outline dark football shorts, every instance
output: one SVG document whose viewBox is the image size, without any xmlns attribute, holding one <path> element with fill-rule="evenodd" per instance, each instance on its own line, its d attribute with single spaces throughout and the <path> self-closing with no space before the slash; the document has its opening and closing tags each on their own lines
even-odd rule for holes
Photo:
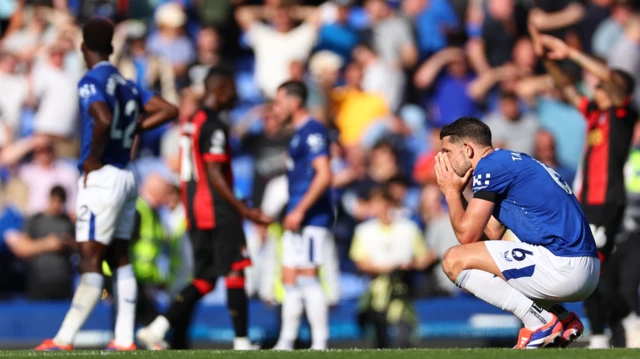
<svg viewBox="0 0 640 359">
<path fill-rule="evenodd" d="M 625 206 L 617 204 L 605 204 L 600 206 L 584 205 L 582 207 L 586 216 L 587 220 L 591 227 L 598 249 L 605 257 L 609 255 L 613 249 L 615 237 L 621 228 Z"/>
<path fill-rule="evenodd" d="M 215 229 L 207 230 L 190 230 L 189 234 L 193 249 L 195 266 L 194 271 L 194 278 L 198 279 L 213 280 L 217 278 L 226 276 L 232 271 L 239 271 L 251 265 L 251 261 L 246 252 L 246 241 L 241 221 L 229 223 L 219 224 Z"/>
</svg>

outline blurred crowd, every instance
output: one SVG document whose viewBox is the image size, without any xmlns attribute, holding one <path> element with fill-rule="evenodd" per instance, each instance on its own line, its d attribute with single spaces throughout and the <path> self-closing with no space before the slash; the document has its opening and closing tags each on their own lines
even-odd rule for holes
<svg viewBox="0 0 640 359">
<path fill-rule="evenodd" d="M 640 16 L 636 0 L 337 0 L 321 1 L 269 0 L 261 1 L 239 0 L 0 0 L 0 174 L 3 208 L 0 220 L 0 274 L 0 294 L 25 293 L 32 299 L 69 298 L 71 291 L 40 294 L 43 273 L 61 272 L 60 282 L 68 288 L 72 271 L 74 200 L 79 175 L 74 162 L 78 155 L 77 82 L 86 70 L 79 52 L 81 23 L 91 16 L 109 17 L 117 24 L 112 61 L 124 75 L 180 107 L 179 120 L 142 136 L 135 165 L 142 184 L 149 175 L 175 190 L 179 168 L 179 121 L 195 113 L 204 90 L 202 81 L 211 65 L 233 67 L 240 102 L 231 114 L 236 194 L 277 217 L 286 199 L 285 158 L 289 137 L 271 113 L 270 101 L 280 83 L 293 78 L 306 82 L 310 94 L 307 105 L 314 117 L 326 124 L 332 133 L 331 154 L 338 219 L 334 231 L 342 281 L 367 273 L 367 262 L 382 257 L 374 253 L 363 256 L 362 243 L 353 246 L 362 222 L 373 217 L 386 224 L 400 219 L 412 222 L 424 246 L 413 246 L 421 271 L 415 276 L 411 290 L 417 295 L 453 294 L 456 290 L 438 267 L 439 258 L 456 242 L 434 175 L 434 155 L 439 149 L 439 129 L 461 116 L 481 117 L 492 129 L 494 146 L 532 154 L 572 183 L 585 142 L 585 123 L 577 109 L 562 100 L 536 57 L 527 30 L 527 23 L 636 76 L 640 74 Z M 248 228 L 253 259 L 267 252 L 274 228 Z M 572 64 L 563 64 L 565 71 L 589 96 L 597 81 Z M 171 215 L 168 192 L 160 192 L 154 205 L 167 224 Z M 254 291 L 273 295 L 258 278 Z M 388 206 L 394 215 L 389 218 L 379 212 Z M 413 238 L 388 238 L 391 245 Z M 367 249 L 384 253 L 386 246 L 380 245 Z M 394 263 L 378 267 L 393 272 Z M 640 91 L 636 91 L 635 102 L 640 105 Z"/>
</svg>

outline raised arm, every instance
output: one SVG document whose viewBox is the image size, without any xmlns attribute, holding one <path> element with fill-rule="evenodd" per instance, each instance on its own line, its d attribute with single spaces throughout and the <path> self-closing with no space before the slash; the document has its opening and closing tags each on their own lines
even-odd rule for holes
<svg viewBox="0 0 640 359">
<path fill-rule="evenodd" d="M 529 14 L 529 23 L 533 25 L 538 29 L 542 31 L 549 31 L 564 28 L 576 24 L 582 20 L 585 15 L 585 10 L 583 5 L 576 3 L 571 3 L 563 9 L 559 11 L 551 13 L 536 9 L 531 10 Z"/>
<path fill-rule="evenodd" d="M 535 54 L 543 59 L 543 65 L 551 77 L 556 88 L 561 91 L 564 98 L 573 105 L 578 108 L 580 104 L 581 96 L 569 78 L 552 58 L 562 59 L 567 57 L 568 47 L 562 41 L 556 42 L 549 39 L 556 39 L 546 35 L 541 35 L 536 27 L 530 24 L 529 29 Z M 549 45 L 554 45 L 553 53 L 545 53 L 545 48 Z"/>
<path fill-rule="evenodd" d="M 421 65 L 414 76 L 414 83 L 417 88 L 422 89 L 426 89 L 433 85 L 434 82 L 440 72 L 447 64 L 464 55 L 463 49 L 458 48 L 447 48 L 435 54 Z"/>
<path fill-rule="evenodd" d="M 482 100 L 491 89 L 499 82 L 517 75 L 517 69 L 512 65 L 506 65 L 500 67 L 491 69 L 482 73 L 469 84 L 468 91 L 469 96 L 475 100 Z"/>
</svg>

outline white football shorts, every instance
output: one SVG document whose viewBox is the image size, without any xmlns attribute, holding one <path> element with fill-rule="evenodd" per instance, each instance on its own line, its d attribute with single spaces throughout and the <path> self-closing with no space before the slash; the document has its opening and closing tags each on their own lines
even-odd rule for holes
<svg viewBox="0 0 640 359">
<path fill-rule="evenodd" d="M 110 165 L 106 165 L 101 168 L 88 174 L 85 188 L 85 175 L 81 176 L 78 182 L 78 190 L 76 208 L 77 217 L 76 226 L 76 242 L 96 241 L 108 246 L 113 238 L 122 239 L 130 239 L 133 230 L 138 192 L 134 173 L 128 169 L 120 169 Z"/>
<path fill-rule="evenodd" d="M 302 228 L 299 232 L 294 232 L 286 231 L 282 236 L 283 245 L 282 266 L 289 268 L 304 269 L 317 267 L 323 264 L 328 246 L 327 243 L 333 240 L 331 231 L 326 228 L 314 226 L 307 226 Z"/>
<path fill-rule="evenodd" d="M 544 247 L 526 243 L 497 240 L 484 242 L 488 251 L 509 284 L 530 299 L 553 302 L 565 301 L 570 302 L 575 302 L 584 300 L 594 291 L 599 281 L 600 269 L 600 262 L 598 257 L 565 257 L 557 256 Z"/>
</svg>

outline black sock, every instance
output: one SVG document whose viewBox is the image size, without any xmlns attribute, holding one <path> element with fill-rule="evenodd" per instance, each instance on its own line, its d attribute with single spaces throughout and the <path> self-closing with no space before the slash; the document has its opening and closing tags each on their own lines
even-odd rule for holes
<svg viewBox="0 0 640 359">
<path fill-rule="evenodd" d="M 190 284 L 182 290 L 174 299 L 166 313 L 164 315 L 172 326 L 177 321 L 183 316 L 191 312 L 196 303 L 203 297 L 203 294 L 198 290 L 194 284 Z"/>
<path fill-rule="evenodd" d="M 248 299 L 244 287 L 240 288 L 231 288 L 227 287 L 227 307 L 233 323 L 236 338 L 244 337 L 248 337 Z"/>
</svg>

